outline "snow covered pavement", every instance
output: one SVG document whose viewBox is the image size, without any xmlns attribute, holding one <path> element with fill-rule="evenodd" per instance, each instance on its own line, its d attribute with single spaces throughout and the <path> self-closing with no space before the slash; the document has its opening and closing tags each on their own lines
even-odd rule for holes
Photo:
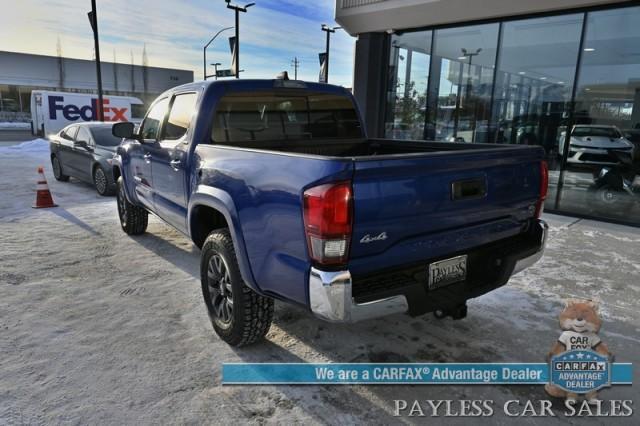
<svg viewBox="0 0 640 426">
<path fill-rule="evenodd" d="M 337 325 L 321 322 L 302 310 L 277 303 L 274 325 L 265 343 L 242 349 L 231 349 L 213 334 L 201 297 L 198 273 L 199 251 L 183 236 L 153 217 L 146 235 L 129 238 L 119 229 L 114 198 L 100 198 L 92 187 L 73 179 L 66 184 L 53 180 L 46 141 L 34 141 L 18 147 L 0 148 L 0 424 L 63 423 L 81 424 L 166 423 L 228 424 L 234 422 L 305 424 L 348 423 L 382 424 L 399 422 L 392 415 L 394 399 L 494 399 L 498 405 L 509 399 L 546 399 L 542 386 L 220 386 L 222 362 L 542 362 L 559 333 L 557 318 L 564 297 L 587 297 L 601 300 L 604 323 L 601 336 L 620 362 L 640 363 L 640 229 L 548 215 L 552 227 L 547 254 L 536 266 L 513 278 L 508 286 L 470 302 L 466 320 L 437 320 L 431 315 L 415 318 L 399 315 L 354 325 Z M 42 164 L 58 208 L 34 211 L 36 168 Z M 635 368 L 635 389 L 619 385 L 601 393 L 605 399 L 638 399 L 640 378 Z M 581 419 L 545 418 L 547 424 L 580 423 Z M 606 424 L 633 424 L 635 419 L 606 419 Z M 465 424 L 465 419 L 432 419 Z M 498 409 L 495 421 L 508 421 Z M 422 423 L 423 418 L 401 420 Z"/>
</svg>

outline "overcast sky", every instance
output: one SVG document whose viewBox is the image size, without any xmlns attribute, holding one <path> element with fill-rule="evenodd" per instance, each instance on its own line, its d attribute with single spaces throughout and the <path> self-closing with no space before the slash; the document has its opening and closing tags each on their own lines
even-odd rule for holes
<svg viewBox="0 0 640 426">
<path fill-rule="evenodd" d="M 135 63 L 140 64 L 145 42 L 150 66 L 171 67 L 194 70 L 196 80 L 202 79 L 202 47 L 219 29 L 234 25 L 234 12 L 227 9 L 225 0 L 97 0 L 102 60 L 113 61 L 114 54 L 118 62 L 130 63 L 132 51 Z M 242 77 L 261 78 L 272 78 L 279 72 L 286 69 L 292 73 L 291 61 L 296 55 L 301 62 L 299 78 L 317 82 L 319 68 L 317 54 L 325 49 L 325 33 L 320 31 L 321 23 L 333 24 L 335 0 L 255 0 L 257 4 L 241 15 L 241 68 L 246 70 Z M 93 38 L 86 13 L 91 9 L 91 0 L 1 0 L 5 5 L 0 16 L 0 50 L 50 55 L 56 55 L 59 38 L 63 56 L 86 59 L 93 59 Z M 330 78 L 332 83 L 351 86 L 352 78 L 354 39 L 341 30 L 332 35 Z M 228 38 L 234 31 L 226 31 L 207 50 L 208 63 L 221 62 L 225 68 L 231 65 Z"/>
</svg>

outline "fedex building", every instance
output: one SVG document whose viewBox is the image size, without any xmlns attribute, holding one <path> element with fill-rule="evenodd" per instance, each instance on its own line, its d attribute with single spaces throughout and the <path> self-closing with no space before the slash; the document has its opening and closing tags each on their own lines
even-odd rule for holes
<svg viewBox="0 0 640 426">
<path fill-rule="evenodd" d="M 595 185 L 595 177 L 605 167 L 619 167 L 619 162 L 607 146 L 622 146 L 633 155 L 636 167 L 640 158 L 640 4 L 634 1 L 582 0 L 336 0 L 336 21 L 350 34 L 357 37 L 353 91 L 365 118 L 369 136 L 376 137 L 479 143 L 527 144 L 544 147 L 550 170 L 550 185 L 545 210 L 630 224 L 640 226 L 640 186 L 634 194 L 604 189 Z"/>
<path fill-rule="evenodd" d="M 48 56 L 0 51 L 0 121 L 31 121 L 32 104 L 30 95 L 35 91 L 55 91 L 68 93 L 87 94 L 96 94 L 96 70 L 94 61 L 52 56 Z M 105 112 L 108 117 L 117 116 L 122 113 L 123 106 L 114 105 L 118 96 L 135 97 L 147 104 L 167 89 L 194 81 L 194 73 L 190 70 L 173 69 L 102 61 L 102 69 L 103 90 L 112 105 L 105 105 Z M 86 116 L 92 115 L 97 107 L 92 100 L 82 102 L 59 98 L 49 111 L 55 111 L 56 116 L 64 113 L 63 107 L 70 105 L 65 112 L 72 118 L 79 114 Z M 139 116 L 144 113 L 145 106 L 133 104 L 133 116 Z M 76 106 L 80 111 L 75 111 Z"/>
</svg>

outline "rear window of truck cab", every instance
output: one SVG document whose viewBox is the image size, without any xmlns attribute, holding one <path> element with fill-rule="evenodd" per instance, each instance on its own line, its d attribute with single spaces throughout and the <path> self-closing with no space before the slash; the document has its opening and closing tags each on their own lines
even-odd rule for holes
<svg viewBox="0 0 640 426">
<path fill-rule="evenodd" d="M 262 92 L 241 92 L 224 96 L 220 101 L 215 113 L 212 135 L 212 144 L 228 144 L 259 141 L 320 139 L 355 139 L 363 137 L 360 123 L 354 105 L 348 97 L 339 95 L 320 93 L 300 93 Z"/>
</svg>

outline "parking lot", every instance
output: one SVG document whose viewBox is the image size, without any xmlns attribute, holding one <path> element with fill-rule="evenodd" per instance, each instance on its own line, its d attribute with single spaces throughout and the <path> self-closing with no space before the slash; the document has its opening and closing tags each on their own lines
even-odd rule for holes
<svg viewBox="0 0 640 426">
<path fill-rule="evenodd" d="M 120 230 L 114 198 L 99 197 L 91 186 L 72 179 L 68 184 L 54 181 L 45 142 L 40 140 L 19 148 L 0 147 L 0 419 L 10 424 L 71 423 L 75 424 L 170 423 L 227 424 L 234 422 L 307 424 L 342 423 L 388 424 L 393 422 L 420 423 L 426 419 L 392 417 L 395 399 L 494 399 L 497 407 L 508 400 L 547 399 L 541 386 L 221 386 L 222 362 L 542 362 L 560 333 L 557 318 L 566 297 L 599 299 L 604 323 L 600 336 L 620 362 L 640 363 L 640 229 L 547 214 L 551 229 L 546 255 L 538 264 L 512 279 L 506 287 L 469 302 L 469 316 L 461 321 L 437 320 L 431 315 L 415 318 L 399 315 L 353 325 L 335 325 L 316 320 L 306 311 L 276 303 L 275 320 L 266 342 L 237 350 L 228 346 L 213 333 L 200 292 L 199 252 L 188 239 L 153 217 L 145 236 L 129 237 Z M 36 166 L 43 165 L 57 208 L 34 211 Z M 636 418 L 567 418 L 560 416 L 546 419 L 551 424 L 638 424 Z M 638 399 L 638 387 L 617 386 L 602 392 L 603 399 Z M 514 421 L 497 410 L 496 422 Z M 448 423 L 461 424 L 475 419 L 448 418 Z M 640 380 L 636 367 L 633 381 Z"/>
</svg>

